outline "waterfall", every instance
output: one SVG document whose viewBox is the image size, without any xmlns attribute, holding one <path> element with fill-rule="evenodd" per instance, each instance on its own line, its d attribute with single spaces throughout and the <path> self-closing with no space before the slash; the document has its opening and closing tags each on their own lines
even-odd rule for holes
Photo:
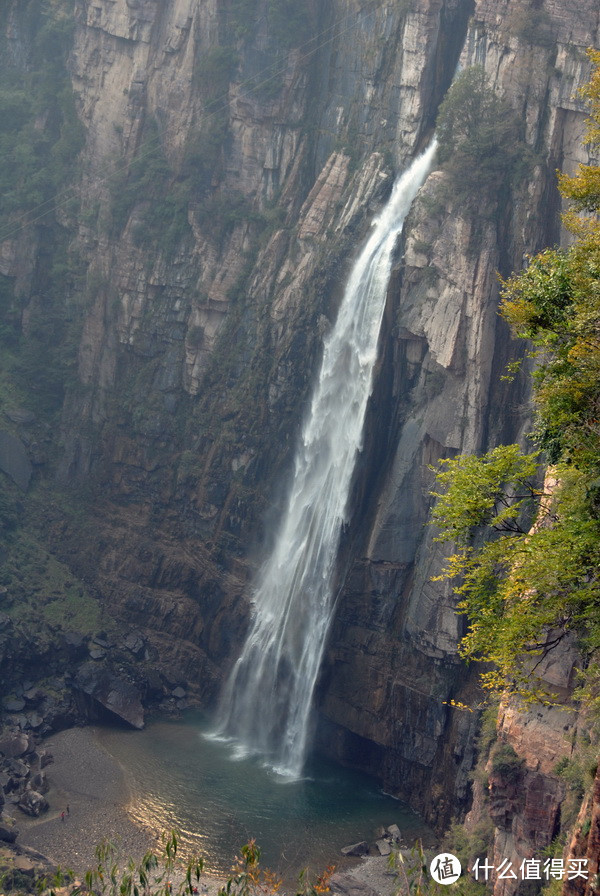
<svg viewBox="0 0 600 896">
<path fill-rule="evenodd" d="M 336 322 L 324 343 L 322 362 L 297 450 L 291 486 L 272 552 L 259 574 L 253 593 L 254 616 L 244 647 L 222 691 L 217 725 L 218 735 L 235 740 L 241 752 L 259 753 L 279 773 L 293 778 L 301 775 L 307 743 L 311 703 L 333 609 L 332 582 L 342 526 L 347 519 L 347 501 L 357 454 L 361 450 L 364 420 L 369 397 L 394 248 L 412 202 L 430 168 L 436 148 L 435 140 L 396 182 L 387 204 L 373 224 L 372 231 L 349 276 Z"/>
</svg>

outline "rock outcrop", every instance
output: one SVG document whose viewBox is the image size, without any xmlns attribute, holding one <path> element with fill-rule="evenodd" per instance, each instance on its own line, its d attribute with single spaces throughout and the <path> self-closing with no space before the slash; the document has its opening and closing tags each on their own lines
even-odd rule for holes
<svg viewBox="0 0 600 896">
<path fill-rule="evenodd" d="M 47 751 L 38 751 L 36 734 L 24 732 L 19 723 L 9 724 L 4 727 L 0 741 L 0 842 L 14 844 L 19 834 L 19 830 L 14 818 L 5 808 L 5 803 L 18 808 L 24 813 L 33 817 L 38 817 L 47 811 L 49 806 L 44 794 L 48 792 L 49 785 L 43 768 L 53 759 Z"/>
<path fill-rule="evenodd" d="M 592 792 L 583 800 L 572 837 L 566 852 L 567 865 L 572 862 L 575 867 L 582 867 L 581 862 L 586 870 L 586 875 L 572 875 L 564 881 L 562 892 L 564 896 L 593 896 L 598 890 L 598 880 L 600 848 L 600 768 L 597 768 L 594 777 Z"/>
<path fill-rule="evenodd" d="M 132 682 L 126 680 L 103 667 L 98 667 L 92 661 L 80 667 L 75 680 L 76 693 L 82 696 L 88 713 L 91 718 L 102 718 L 102 710 L 109 719 L 114 717 L 136 729 L 142 729 L 144 725 L 144 713 L 139 692 Z"/>
<path fill-rule="evenodd" d="M 567 785 L 559 770 L 573 762 L 577 738 L 582 722 L 571 698 L 576 680 L 576 668 L 581 661 L 573 639 L 566 638 L 541 659 L 536 671 L 540 679 L 540 686 L 552 696 L 552 706 L 533 702 L 527 706 L 515 697 L 505 698 L 500 704 L 496 729 L 496 741 L 486 762 L 483 756 L 479 760 L 486 777 L 477 776 L 472 806 L 465 820 L 466 835 L 473 834 L 484 819 L 491 820 L 490 847 L 487 858 L 495 870 L 489 875 L 495 896 L 509 896 L 522 891 L 523 885 L 517 872 L 515 877 L 498 875 L 498 869 L 503 861 L 518 871 L 524 859 L 539 859 L 557 837 L 565 823 L 564 804 Z"/>
</svg>

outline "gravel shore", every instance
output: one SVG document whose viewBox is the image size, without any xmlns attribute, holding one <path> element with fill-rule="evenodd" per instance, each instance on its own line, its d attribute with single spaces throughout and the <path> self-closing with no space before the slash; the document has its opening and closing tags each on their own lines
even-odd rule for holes
<svg viewBox="0 0 600 896">
<path fill-rule="evenodd" d="M 94 848 L 104 838 L 118 840 L 124 853 L 137 858 L 156 845 L 149 834 L 135 825 L 127 815 L 126 808 L 129 796 L 124 774 L 119 766 L 98 742 L 92 727 L 67 729 L 49 738 L 44 745 L 53 755 L 55 761 L 46 769 L 50 788 L 47 798 L 50 804 L 49 811 L 36 820 L 19 813 L 16 820 L 20 829 L 19 843 L 33 848 L 63 867 L 70 867 L 79 874 L 94 864 Z M 65 811 L 64 822 L 60 817 Z"/>
<path fill-rule="evenodd" d="M 397 878 L 389 869 L 387 857 L 379 856 L 363 857 L 356 866 L 333 877 L 332 882 L 332 890 L 344 896 L 368 896 L 371 891 L 381 896 L 391 896 L 399 890 Z"/>
<path fill-rule="evenodd" d="M 121 768 L 98 741 L 93 727 L 67 729 L 49 738 L 44 745 L 53 755 L 55 761 L 46 769 L 50 788 L 47 798 L 50 804 L 49 811 L 36 820 L 18 812 L 17 823 L 20 830 L 18 844 L 34 849 L 64 869 L 72 869 L 78 877 L 95 864 L 95 847 L 105 838 L 118 844 L 120 855 L 139 861 L 148 850 L 162 852 L 161 831 L 154 835 L 135 824 L 127 813 L 129 793 L 125 776 Z M 210 896 L 215 896 L 223 883 L 221 879 L 203 875 L 202 884 Z M 172 874 L 174 889 L 183 875 Z"/>
</svg>

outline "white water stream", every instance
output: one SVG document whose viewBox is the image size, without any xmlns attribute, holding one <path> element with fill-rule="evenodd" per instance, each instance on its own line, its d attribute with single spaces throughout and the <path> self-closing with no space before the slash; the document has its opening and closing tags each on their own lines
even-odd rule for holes
<svg viewBox="0 0 600 896">
<path fill-rule="evenodd" d="M 408 211 L 431 166 L 436 147 L 435 140 L 395 184 L 388 202 L 373 225 L 372 233 L 352 269 L 334 327 L 325 340 L 322 363 L 298 447 L 291 486 L 272 552 L 259 574 L 253 594 L 254 615 L 246 642 L 222 692 L 217 723 L 217 735 L 235 741 L 241 755 L 257 753 L 280 774 L 296 779 L 302 772 L 308 737 L 311 703 L 333 609 L 332 581 L 342 526 L 347 519 L 347 501 L 357 454 L 361 450 L 364 420 L 369 397 L 394 248 Z"/>
</svg>

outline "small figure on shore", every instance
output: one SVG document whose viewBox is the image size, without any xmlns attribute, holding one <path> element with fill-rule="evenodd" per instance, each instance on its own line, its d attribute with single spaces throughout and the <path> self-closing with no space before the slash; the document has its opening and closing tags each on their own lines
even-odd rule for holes
<svg viewBox="0 0 600 896">
<path fill-rule="evenodd" d="M 61 813 L 61 820 L 64 824 L 65 820 L 65 813 L 63 810 Z"/>
<path fill-rule="evenodd" d="M 68 817 L 70 814 L 70 808 L 68 804 L 66 807 L 66 813 Z"/>
<path fill-rule="evenodd" d="M 169 894 L 172 894 L 172 882 L 170 881 L 169 880 L 167 885 Z"/>
</svg>

